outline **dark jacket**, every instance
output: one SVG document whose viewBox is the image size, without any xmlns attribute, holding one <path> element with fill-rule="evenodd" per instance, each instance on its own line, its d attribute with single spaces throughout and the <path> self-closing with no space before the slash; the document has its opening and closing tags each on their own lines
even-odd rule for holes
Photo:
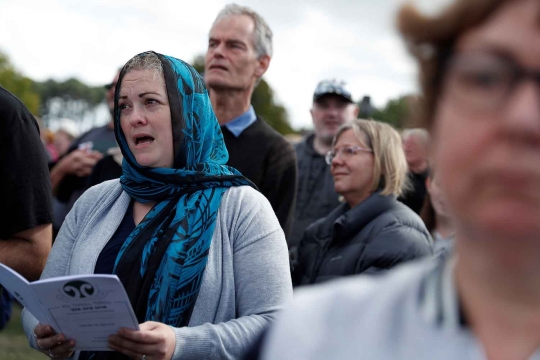
<svg viewBox="0 0 540 360">
<path fill-rule="evenodd" d="M 402 262 L 432 254 L 432 238 L 419 216 L 392 196 L 385 196 L 375 193 L 352 209 L 346 204 L 342 204 L 327 216 L 308 227 L 298 249 L 298 262 L 295 267 L 293 275 L 294 286 L 321 282 L 338 277 L 362 273 L 374 273 L 388 269 Z"/>
<path fill-rule="evenodd" d="M 411 188 L 404 194 L 398 198 L 398 200 L 413 210 L 415 213 L 420 214 L 425 198 L 427 192 L 426 185 L 426 180 L 428 176 L 429 172 L 427 170 L 421 173 L 417 173 L 409 172 L 408 176 L 411 186 L 412 184 Z"/>
<path fill-rule="evenodd" d="M 234 167 L 255 184 L 260 191 L 269 201 L 286 235 L 289 234 L 293 218 L 294 205 L 296 196 L 296 186 L 297 178 L 296 157 L 293 145 L 258 116 L 256 121 L 247 128 L 237 137 L 230 132 L 225 125 L 221 127 L 224 139 L 229 155 L 228 165 Z"/>
<path fill-rule="evenodd" d="M 304 138 L 301 142 L 295 145 L 298 164 L 298 182 L 296 206 L 294 214 L 294 219 L 291 234 L 287 238 L 289 248 L 298 246 L 307 227 L 312 223 L 326 216 L 340 204 L 338 195 L 334 189 L 334 181 L 330 171 L 330 167 L 325 162 L 324 156 L 315 151 L 313 146 L 314 134 L 310 134 Z"/>
</svg>

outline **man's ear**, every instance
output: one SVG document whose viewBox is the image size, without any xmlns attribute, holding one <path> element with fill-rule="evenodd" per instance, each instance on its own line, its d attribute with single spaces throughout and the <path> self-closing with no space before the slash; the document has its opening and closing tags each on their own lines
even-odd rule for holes
<svg viewBox="0 0 540 360">
<path fill-rule="evenodd" d="M 255 70 L 255 76 L 258 78 L 262 77 L 267 70 L 269 66 L 271 58 L 267 55 L 261 55 L 257 60 L 257 66 Z"/>
<path fill-rule="evenodd" d="M 359 112 L 360 112 L 360 108 L 359 108 L 358 104 L 354 104 L 354 117 L 355 119 L 358 118 Z"/>
</svg>

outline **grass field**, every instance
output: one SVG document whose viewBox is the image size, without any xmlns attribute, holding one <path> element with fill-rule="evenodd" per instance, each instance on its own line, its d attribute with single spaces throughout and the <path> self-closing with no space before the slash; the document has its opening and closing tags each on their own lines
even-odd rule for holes
<svg viewBox="0 0 540 360">
<path fill-rule="evenodd" d="M 21 308 L 18 304 L 13 307 L 11 320 L 3 330 L 0 330 L 0 360 L 41 360 L 48 359 L 48 357 L 30 348 L 26 336 L 23 331 L 22 325 L 20 320 Z"/>
</svg>

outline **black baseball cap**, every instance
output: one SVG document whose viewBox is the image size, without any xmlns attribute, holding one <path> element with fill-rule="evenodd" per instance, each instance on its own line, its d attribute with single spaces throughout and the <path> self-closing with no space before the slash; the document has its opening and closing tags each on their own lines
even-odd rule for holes
<svg viewBox="0 0 540 360">
<path fill-rule="evenodd" d="M 348 102 L 353 103 L 352 96 L 350 92 L 346 87 L 346 83 L 344 81 L 340 81 L 334 79 L 330 80 L 324 80 L 319 82 L 314 93 L 313 97 L 313 101 L 315 102 L 325 95 L 332 94 L 340 96 Z"/>
</svg>

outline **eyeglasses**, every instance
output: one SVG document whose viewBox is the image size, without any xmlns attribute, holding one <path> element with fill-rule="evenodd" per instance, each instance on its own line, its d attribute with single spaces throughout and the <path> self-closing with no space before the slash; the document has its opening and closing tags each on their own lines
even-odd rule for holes
<svg viewBox="0 0 540 360">
<path fill-rule="evenodd" d="M 540 85 L 540 72 L 531 71 L 522 67 L 510 58 L 488 53 L 457 53 L 449 61 L 444 85 L 450 96 L 466 107 L 479 110 L 492 110 L 500 108 L 511 95 L 517 86 L 523 81 L 529 79 Z"/>
<path fill-rule="evenodd" d="M 336 156 L 340 156 L 345 160 L 361 152 L 368 152 L 372 153 L 373 150 L 366 148 L 358 146 L 344 146 L 328 151 L 325 157 L 325 160 L 328 165 L 331 165 L 333 160 Z"/>
</svg>

